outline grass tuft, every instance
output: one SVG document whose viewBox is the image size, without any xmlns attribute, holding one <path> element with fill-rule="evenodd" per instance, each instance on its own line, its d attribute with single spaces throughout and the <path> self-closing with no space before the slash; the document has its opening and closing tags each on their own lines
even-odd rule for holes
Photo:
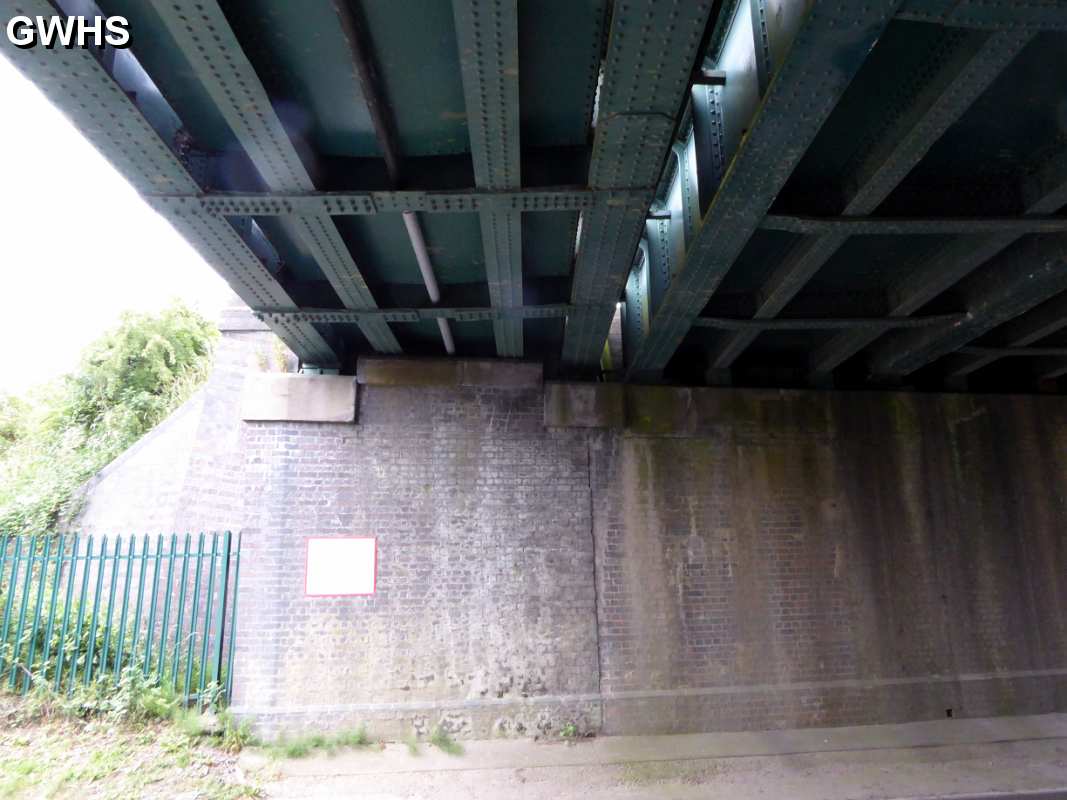
<svg viewBox="0 0 1067 800">
<path fill-rule="evenodd" d="M 267 746 L 268 753 L 273 757 L 295 759 L 304 758 L 315 752 L 322 751 L 332 755 L 339 749 L 356 749 L 365 748 L 371 745 L 372 741 L 365 728 L 361 727 L 353 731 L 343 732 L 330 736 L 322 734 L 312 734 L 294 739 L 289 739 L 283 736 L 275 743 Z"/>
<path fill-rule="evenodd" d="M 430 738 L 430 744 L 434 745 L 447 754 L 455 756 L 463 755 L 464 749 L 462 745 L 454 740 L 444 728 L 438 726 L 433 731 Z"/>
<path fill-rule="evenodd" d="M 416 733 L 413 731 L 408 734 L 404 741 L 407 748 L 409 755 L 416 757 L 420 756 L 421 752 L 418 739 Z"/>
</svg>

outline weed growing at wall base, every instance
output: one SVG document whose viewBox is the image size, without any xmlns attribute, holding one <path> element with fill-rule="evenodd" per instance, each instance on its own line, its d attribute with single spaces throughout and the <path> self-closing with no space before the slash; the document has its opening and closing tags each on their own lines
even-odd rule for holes
<svg viewBox="0 0 1067 800">
<path fill-rule="evenodd" d="M 316 752 L 324 752 L 332 755 L 340 749 L 362 749 L 372 746 L 372 741 L 364 726 L 355 730 L 331 735 L 319 734 L 311 734 L 296 738 L 283 737 L 266 748 L 271 757 L 296 759 L 306 757 Z"/>
<path fill-rule="evenodd" d="M 436 727 L 433 731 L 430 738 L 430 743 L 449 755 L 458 756 L 464 754 L 464 749 L 462 745 L 454 740 L 448 732 L 443 727 Z"/>
</svg>

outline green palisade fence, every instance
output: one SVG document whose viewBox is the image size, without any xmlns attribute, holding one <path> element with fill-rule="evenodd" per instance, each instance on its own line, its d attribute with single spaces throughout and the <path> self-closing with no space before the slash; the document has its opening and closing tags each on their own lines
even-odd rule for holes
<svg viewBox="0 0 1067 800">
<path fill-rule="evenodd" d="M 18 536 L 0 535 L 0 686 L 26 694 L 35 681 L 48 681 L 55 691 L 73 692 L 75 686 L 105 680 L 118 682 L 123 672 L 132 668 L 169 686 L 189 703 L 203 704 L 217 698 L 227 703 L 231 692 L 241 539 L 227 532 L 197 535 L 90 537 L 74 535 Z"/>
</svg>

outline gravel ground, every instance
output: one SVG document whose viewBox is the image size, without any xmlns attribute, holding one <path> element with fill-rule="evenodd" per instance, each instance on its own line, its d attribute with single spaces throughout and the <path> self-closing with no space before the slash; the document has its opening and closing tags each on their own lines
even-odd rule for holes
<svg viewBox="0 0 1067 800">
<path fill-rule="evenodd" d="M 223 800 L 262 796 L 257 786 L 237 779 L 236 757 L 213 747 L 208 739 L 187 736 L 169 722 L 130 725 L 99 720 L 85 721 L 56 718 L 24 722 L 19 719 L 20 702 L 9 698 L 0 698 L 0 798 L 77 798 L 81 800 L 150 798 Z"/>
</svg>

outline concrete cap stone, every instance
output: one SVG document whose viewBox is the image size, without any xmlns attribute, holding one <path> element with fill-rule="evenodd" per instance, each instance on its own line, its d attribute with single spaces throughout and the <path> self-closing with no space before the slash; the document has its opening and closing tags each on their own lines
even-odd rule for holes
<svg viewBox="0 0 1067 800">
<path fill-rule="evenodd" d="M 251 375 L 246 379 L 242 401 L 242 418 L 246 421 L 286 421 L 354 423 L 356 419 L 357 385 L 353 376 L 311 375 L 280 373 L 261 373 Z"/>
</svg>

